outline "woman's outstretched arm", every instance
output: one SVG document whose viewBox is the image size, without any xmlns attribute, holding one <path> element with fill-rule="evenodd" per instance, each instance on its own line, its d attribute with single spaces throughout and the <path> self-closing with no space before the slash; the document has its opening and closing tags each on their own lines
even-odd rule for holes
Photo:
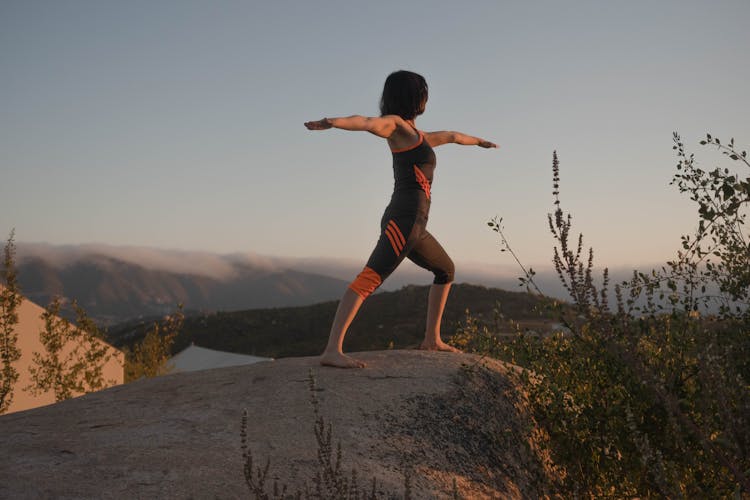
<svg viewBox="0 0 750 500">
<path fill-rule="evenodd" d="M 489 141 L 483 139 L 458 132 L 452 131 L 439 131 L 435 132 L 427 132 L 424 134 L 427 141 L 432 148 L 443 144 L 452 143 L 463 145 L 474 145 L 485 148 L 497 148 L 497 145 Z"/>
<path fill-rule="evenodd" d="M 389 115 L 380 117 L 368 117 L 357 115 L 347 117 L 325 118 L 320 120 L 307 122 L 304 125 L 310 130 L 324 130 L 332 128 L 336 128 L 353 131 L 367 131 L 381 137 L 386 138 L 390 137 L 400 124 L 396 121 L 400 118 L 393 115 Z"/>
</svg>

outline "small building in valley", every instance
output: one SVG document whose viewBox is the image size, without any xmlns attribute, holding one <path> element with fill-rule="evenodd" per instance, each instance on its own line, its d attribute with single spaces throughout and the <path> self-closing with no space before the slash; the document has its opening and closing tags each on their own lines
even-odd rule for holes
<svg viewBox="0 0 750 500">
<path fill-rule="evenodd" d="M 197 346 L 193 344 L 169 359 L 169 364 L 172 368 L 171 372 L 185 372 L 252 364 L 265 361 L 272 361 L 272 358 L 268 358 L 214 350 Z"/>
</svg>

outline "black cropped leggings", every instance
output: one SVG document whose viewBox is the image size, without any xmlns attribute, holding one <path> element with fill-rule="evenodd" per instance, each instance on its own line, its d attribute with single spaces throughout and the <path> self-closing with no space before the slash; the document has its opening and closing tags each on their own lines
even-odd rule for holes
<svg viewBox="0 0 750 500">
<path fill-rule="evenodd" d="M 408 258 L 417 265 L 430 271 L 434 274 L 433 284 L 446 284 L 453 281 L 455 269 L 454 264 L 443 248 L 431 234 L 426 230 L 427 216 L 421 213 L 410 215 L 392 215 L 387 209 L 381 221 L 381 233 L 376 245 L 364 269 L 349 286 L 364 299 L 372 293 L 398 266 L 404 258 Z"/>
</svg>

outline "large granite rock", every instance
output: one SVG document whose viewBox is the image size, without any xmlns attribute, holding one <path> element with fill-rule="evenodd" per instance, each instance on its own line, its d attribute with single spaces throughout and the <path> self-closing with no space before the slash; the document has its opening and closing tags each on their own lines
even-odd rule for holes
<svg viewBox="0 0 750 500">
<path fill-rule="evenodd" d="M 311 396 L 315 394 L 322 418 L 332 425 L 334 442 L 341 442 L 344 469 L 349 478 L 354 467 L 360 486 L 369 490 L 374 477 L 379 492 L 404 493 L 404 470 L 409 471 L 412 498 L 451 498 L 454 480 L 462 498 L 514 498 L 543 496 L 554 479 L 554 469 L 538 446 L 538 433 L 530 418 L 512 366 L 470 355 L 416 351 L 382 351 L 357 354 L 369 367 L 357 371 L 320 367 L 316 358 L 289 358 L 252 365 L 169 375 L 131 383 L 45 407 L 0 416 L 0 498 L 198 498 L 254 498 L 245 482 L 240 434 L 243 410 L 247 410 L 247 442 L 257 465 L 263 466 L 270 459 L 269 477 L 289 486 L 289 492 L 308 486 L 313 491 L 318 461 Z M 310 389 L 311 373 L 316 389 Z"/>
</svg>

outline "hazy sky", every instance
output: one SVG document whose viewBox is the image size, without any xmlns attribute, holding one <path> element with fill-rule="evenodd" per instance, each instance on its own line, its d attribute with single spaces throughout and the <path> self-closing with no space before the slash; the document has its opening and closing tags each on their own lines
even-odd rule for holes
<svg viewBox="0 0 750 500">
<path fill-rule="evenodd" d="M 511 263 L 485 222 L 494 215 L 504 216 L 506 232 L 521 259 L 532 265 L 550 261 L 552 243 L 545 215 L 552 210 L 551 156 L 556 149 L 561 160 L 563 209 L 573 211 L 575 227 L 596 250 L 599 263 L 614 266 L 664 261 L 679 247 L 679 235 L 692 230 L 696 212 L 688 200 L 668 184 L 676 168 L 671 133 L 678 130 L 704 167 L 732 166 L 714 151 L 696 144 L 705 131 L 750 147 L 748 100 L 749 1 L 508 2 L 402 1 L 0 1 L 0 236 L 16 228 L 18 242 L 99 243 L 232 253 L 248 251 L 277 256 L 367 258 L 378 236 L 380 217 L 392 190 L 391 158 L 385 141 L 369 134 L 339 131 L 308 132 L 302 122 L 327 116 L 376 113 L 383 82 L 389 72 L 404 68 L 424 74 L 430 87 L 430 102 L 416 125 L 425 130 L 454 129 L 498 142 L 498 151 L 452 145 L 439 147 L 429 228 L 457 262 Z"/>
</svg>

